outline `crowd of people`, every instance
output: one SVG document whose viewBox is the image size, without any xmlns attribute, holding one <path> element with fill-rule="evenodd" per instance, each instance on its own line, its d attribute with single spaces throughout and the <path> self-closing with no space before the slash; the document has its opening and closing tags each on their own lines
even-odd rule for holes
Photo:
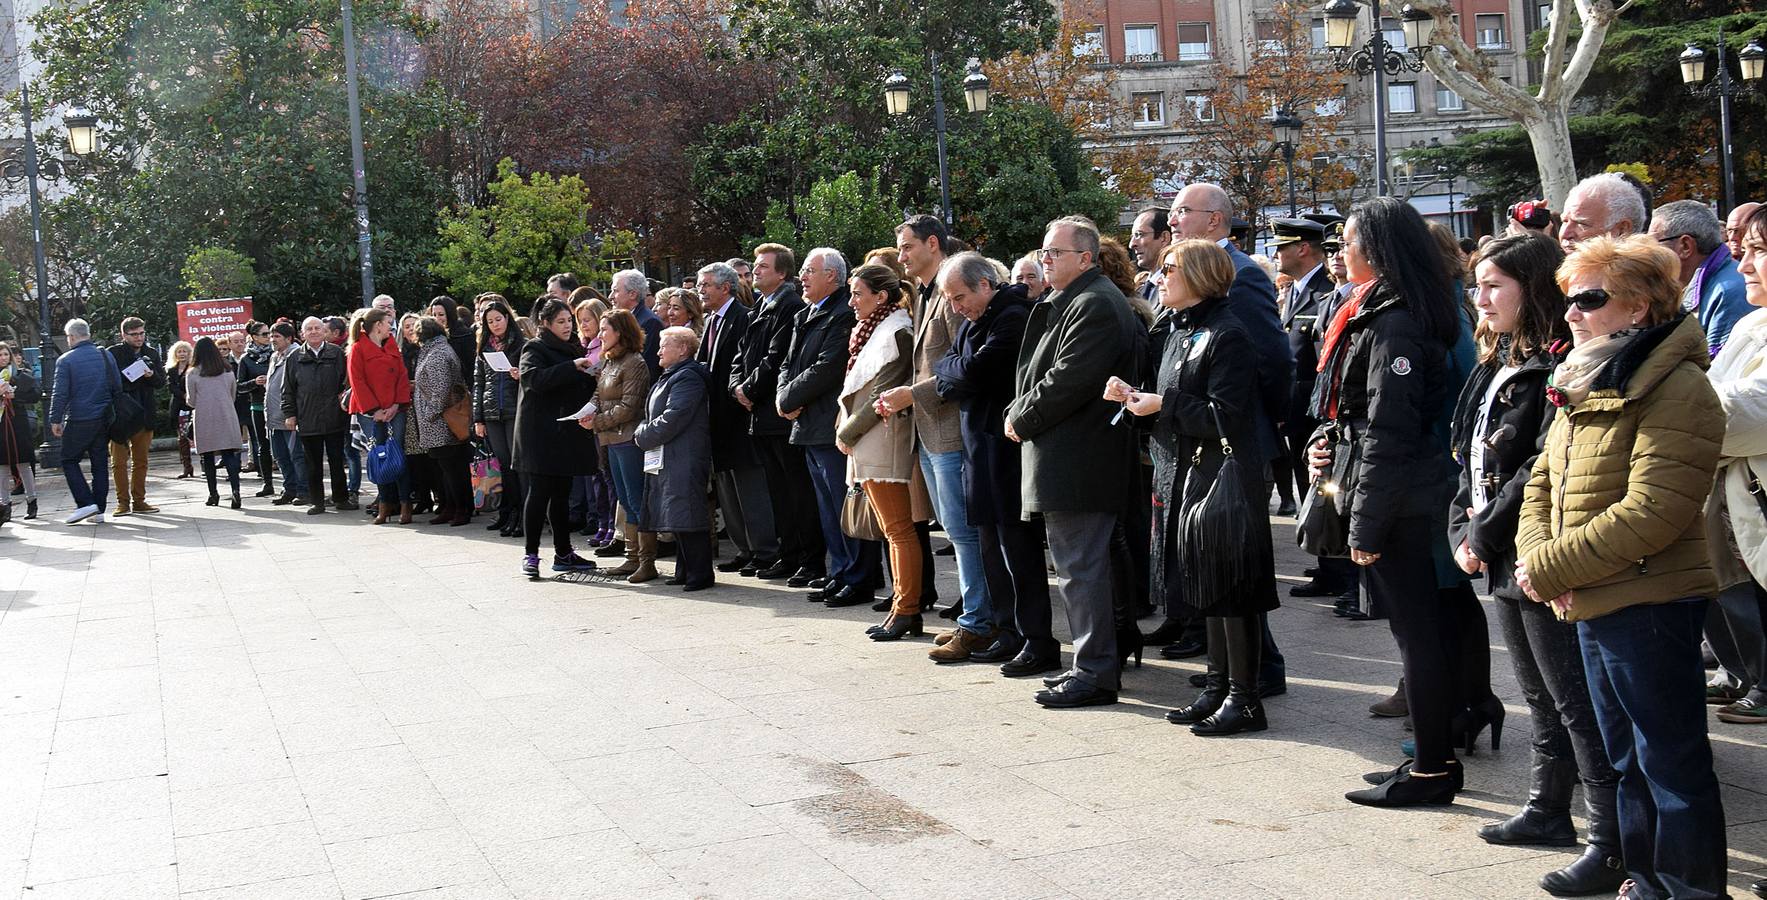
<svg viewBox="0 0 1767 900">
<path fill-rule="evenodd" d="M 1767 209 L 1748 203 L 1723 220 L 1700 202 L 1651 203 L 1641 185 L 1609 173 L 1579 183 L 1561 211 L 1518 203 L 1506 234 L 1465 243 L 1393 197 L 1274 224 L 1273 260 L 1248 255 L 1229 195 L 1206 183 L 1136 217 L 1126 246 L 1080 216 L 1050 221 L 1041 247 L 1007 264 L 966 247 L 934 216 L 912 216 L 863 260 L 768 243 L 659 292 L 641 271 L 616 272 L 606 296 L 559 273 L 523 317 L 506 297 L 440 298 L 401 316 L 386 295 L 351 317 L 250 325 L 234 339 L 176 344 L 162 363 L 135 317 L 105 354 L 82 319 L 68 322 L 49 412 L 80 521 L 103 521 L 110 459 L 119 515 L 150 514 L 143 469 L 159 387 L 169 382 L 186 478 L 196 453 L 215 506 L 221 469 L 238 510 L 241 472 L 257 472 L 274 504 L 355 511 L 366 468 L 374 523 L 464 527 L 481 507 L 472 470 L 502 473 L 493 531 L 525 542 L 520 571 L 540 576 L 542 536 L 552 534 L 551 571 L 643 584 L 673 555 L 672 585 L 698 592 L 725 575 L 784 583 L 829 609 L 869 604 L 884 616 L 867 637 L 890 642 L 924 635 L 928 613 L 954 620 L 927 652 L 933 663 L 990 662 L 1007 678 L 1043 677 L 1035 702 L 1054 709 L 1116 703 L 1126 664 L 1154 644 L 1166 658 L 1207 657 L 1195 700 L 1166 716 L 1203 738 L 1269 729 L 1265 699 L 1286 692 L 1284 659 L 1266 620 L 1279 603 L 1270 500 L 1317 562 L 1291 596 L 1327 598 L 1346 619 L 1385 619 L 1401 653 L 1402 681 L 1371 713 L 1406 718 L 1414 737 L 1346 799 L 1381 808 L 1450 803 L 1468 785 L 1457 755 L 1501 740 L 1505 705 L 1491 690 L 1489 628 L 1474 579 L 1489 592 L 1532 725 L 1530 796 L 1516 815 L 1478 831 L 1493 844 L 1574 846 L 1572 799 L 1582 785 L 1587 851 L 1540 882 L 1557 896 L 1725 897 L 1725 820 L 1707 736 L 1707 703 L 1724 723 L 1767 724 L 1767 498 Z M 0 348 L 3 447 L 36 514 L 25 405 L 37 386 Z M 938 607 L 932 525 L 950 539 L 958 596 Z M 1048 559 L 1074 641 L 1068 666 L 1054 637 Z M 1158 612 L 1164 621 L 1144 636 L 1136 620 Z"/>
</svg>

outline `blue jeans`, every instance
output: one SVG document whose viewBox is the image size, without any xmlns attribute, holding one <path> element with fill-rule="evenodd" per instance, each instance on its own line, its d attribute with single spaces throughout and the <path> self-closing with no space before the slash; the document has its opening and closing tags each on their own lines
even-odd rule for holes
<svg viewBox="0 0 1767 900">
<path fill-rule="evenodd" d="M 1708 601 L 1693 599 L 1661 604 L 1634 606 L 1578 624 L 1583 663 L 1596 716 L 1608 755 L 1619 776 L 1617 804 L 1622 854 L 1639 900 L 1714 898 L 1726 896 L 1726 837 L 1724 812 L 1708 739 L 1704 687 L 1705 678 L 1700 646 Z"/>
<path fill-rule="evenodd" d="M 384 440 L 389 440 L 403 449 L 408 414 L 402 409 L 388 423 L 376 423 L 370 414 L 356 414 L 358 425 L 373 442 L 378 444 Z M 379 503 L 399 504 L 412 501 L 411 473 L 407 464 L 395 481 L 386 483 L 376 482 Z M 359 482 L 359 457 L 351 461 L 351 473 L 352 491 Z"/>
<path fill-rule="evenodd" d="M 626 520 L 631 526 L 636 527 L 641 518 L 644 484 L 643 461 L 644 452 L 632 440 L 607 446 L 610 473 L 616 496 L 621 507 L 625 510 Z"/>
<path fill-rule="evenodd" d="M 270 446 L 278 468 L 283 475 L 284 492 L 290 496 L 306 496 L 305 470 L 305 455 L 303 447 L 296 432 L 285 430 L 273 430 L 270 434 Z"/>
<path fill-rule="evenodd" d="M 961 450 L 934 454 L 923 447 L 918 451 L 922 473 L 940 523 L 955 550 L 959 588 L 964 609 L 957 620 L 959 627 L 976 634 L 990 634 L 993 626 L 993 610 L 984 571 L 978 532 L 969 524 L 962 480 L 963 456 Z"/>
<path fill-rule="evenodd" d="M 77 509 L 96 505 L 102 513 L 108 500 L 109 484 L 109 440 L 104 419 L 92 419 L 66 422 L 61 440 L 61 462 L 66 482 Z M 93 473 L 90 488 L 79 463 L 86 458 L 90 459 Z"/>
<path fill-rule="evenodd" d="M 847 457 L 831 444 L 803 447 L 815 494 L 819 518 L 829 558 L 828 577 L 835 582 L 844 585 L 857 586 L 869 580 L 869 574 L 863 570 L 860 542 L 844 533 L 840 525 L 841 512 L 847 490 L 846 477 Z"/>
</svg>

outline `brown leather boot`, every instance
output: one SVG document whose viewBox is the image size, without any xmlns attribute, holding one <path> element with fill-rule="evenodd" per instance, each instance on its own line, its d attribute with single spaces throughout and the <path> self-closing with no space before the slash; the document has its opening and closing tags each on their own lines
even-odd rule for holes
<svg viewBox="0 0 1767 900">
<path fill-rule="evenodd" d="M 641 584 L 657 578 L 658 574 L 655 564 L 658 540 L 656 533 L 640 531 L 638 535 L 637 569 L 626 579 L 629 584 Z"/>
<path fill-rule="evenodd" d="M 1393 695 L 1385 700 L 1381 701 L 1370 706 L 1370 712 L 1373 716 L 1389 718 L 1401 718 L 1409 715 L 1408 701 L 1402 677 Z"/>
<path fill-rule="evenodd" d="M 950 640 L 930 651 L 928 657 L 936 663 L 951 663 L 967 660 L 971 654 L 987 648 L 992 641 L 991 636 L 983 635 L 960 628 Z"/>
<path fill-rule="evenodd" d="M 411 524 L 413 515 L 413 504 L 409 502 L 404 502 L 400 504 L 400 512 L 398 524 L 404 525 Z"/>
<path fill-rule="evenodd" d="M 623 527 L 625 554 L 625 559 L 622 564 L 607 571 L 607 575 L 611 577 L 622 578 L 633 574 L 639 570 L 639 536 L 635 526 L 628 524 Z"/>
</svg>

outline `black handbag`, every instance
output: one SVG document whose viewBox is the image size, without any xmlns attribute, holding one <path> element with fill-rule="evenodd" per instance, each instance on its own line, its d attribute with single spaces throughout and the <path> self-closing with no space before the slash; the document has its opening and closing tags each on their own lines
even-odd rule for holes
<svg viewBox="0 0 1767 900">
<path fill-rule="evenodd" d="M 1185 601 L 1197 606 L 1230 593 L 1250 575 L 1253 563 L 1250 504 L 1244 490 L 1239 463 L 1227 438 L 1214 403 L 1208 405 L 1216 426 L 1223 460 L 1211 479 L 1201 473 L 1202 450 L 1199 445 L 1182 489 L 1177 537 Z"/>
<path fill-rule="evenodd" d="M 1324 476 L 1313 481 L 1309 487 L 1297 517 L 1296 536 L 1298 546 L 1307 554 L 1319 557 L 1346 558 L 1350 557 L 1349 532 L 1351 509 L 1360 463 L 1360 443 L 1349 424 L 1332 421 L 1320 425 L 1306 441 L 1309 448 L 1323 439 L 1332 449 L 1332 463 Z"/>
<path fill-rule="evenodd" d="M 109 440 L 114 443 L 125 443 L 146 427 L 146 415 L 141 405 L 121 387 L 121 377 L 115 359 L 108 350 L 99 347 L 99 352 L 106 358 L 108 372 L 115 376 L 119 388 L 114 397 L 107 416 L 107 430 Z"/>
</svg>

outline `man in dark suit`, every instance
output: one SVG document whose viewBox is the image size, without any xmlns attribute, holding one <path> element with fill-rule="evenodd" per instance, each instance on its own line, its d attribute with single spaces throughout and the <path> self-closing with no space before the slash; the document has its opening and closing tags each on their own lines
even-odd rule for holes
<svg viewBox="0 0 1767 900">
<path fill-rule="evenodd" d="M 879 561 L 879 545 L 847 536 L 841 528 L 841 512 L 846 492 L 847 457 L 837 448 L 835 434 L 839 410 L 838 400 L 849 357 L 848 343 L 856 321 L 846 281 L 847 265 L 840 253 L 830 247 L 811 250 L 799 274 L 806 308 L 798 314 L 796 329 L 779 376 L 775 405 L 781 416 L 792 422 L 790 443 L 802 449 L 810 472 L 829 560 L 827 581 L 811 593 L 809 600 L 837 607 L 872 603 Z"/>
<path fill-rule="evenodd" d="M 1258 464 L 1266 467 L 1284 451 L 1279 430 L 1288 406 L 1294 367 L 1287 336 L 1279 319 L 1275 287 L 1264 269 L 1244 253 L 1232 239 L 1234 219 L 1231 199 L 1218 185 L 1195 183 L 1183 188 L 1170 212 L 1170 223 L 1177 238 L 1211 240 L 1226 249 L 1237 271 L 1226 301 L 1244 326 L 1258 359 L 1258 419 L 1259 449 Z M 1285 662 L 1265 622 L 1259 689 L 1261 697 L 1285 693 Z"/>
<path fill-rule="evenodd" d="M 750 412 L 732 395 L 729 387 L 742 339 L 751 324 L 751 312 L 735 299 L 742 286 L 738 273 L 726 263 L 712 263 L 698 270 L 695 286 L 704 303 L 705 329 L 697 357 L 709 370 L 714 388 L 710 393 L 710 421 L 714 488 L 728 534 L 737 548 L 736 556 L 717 567 L 719 571 L 753 575 L 777 562 L 778 544 L 764 472 L 749 433 Z"/>
<path fill-rule="evenodd" d="M 1326 268 L 1322 245 L 1325 229 L 1317 220 L 1298 219 L 1274 219 L 1272 248 L 1280 271 L 1292 280 L 1282 300 L 1282 320 L 1295 366 L 1292 388 L 1283 423 L 1288 465 L 1280 474 L 1306 486 L 1305 442 L 1316 424 L 1306 411 L 1316 377 L 1318 350 L 1325 331 L 1319 315 L 1335 293 L 1335 287 Z M 1291 506 L 1280 514 L 1291 515 L 1296 511 Z"/>
<path fill-rule="evenodd" d="M 780 416 L 774 404 L 778 380 L 796 330 L 796 317 L 805 308 L 792 275 L 798 270 L 794 251 L 780 244 L 766 243 L 757 246 L 751 271 L 757 299 L 747 331 L 742 336 L 730 375 L 730 395 L 750 413 L 749 434 L 765 475 L 778 543 L 777 562 L 756 572 L 764 579 L 787 579 L 791 587 L 805 587 L 827 575 L 823 560 L 825 548 L 814 498 L 814 491 L 803 450 L 790 444 L 791 423 Z"/>
</svg>

